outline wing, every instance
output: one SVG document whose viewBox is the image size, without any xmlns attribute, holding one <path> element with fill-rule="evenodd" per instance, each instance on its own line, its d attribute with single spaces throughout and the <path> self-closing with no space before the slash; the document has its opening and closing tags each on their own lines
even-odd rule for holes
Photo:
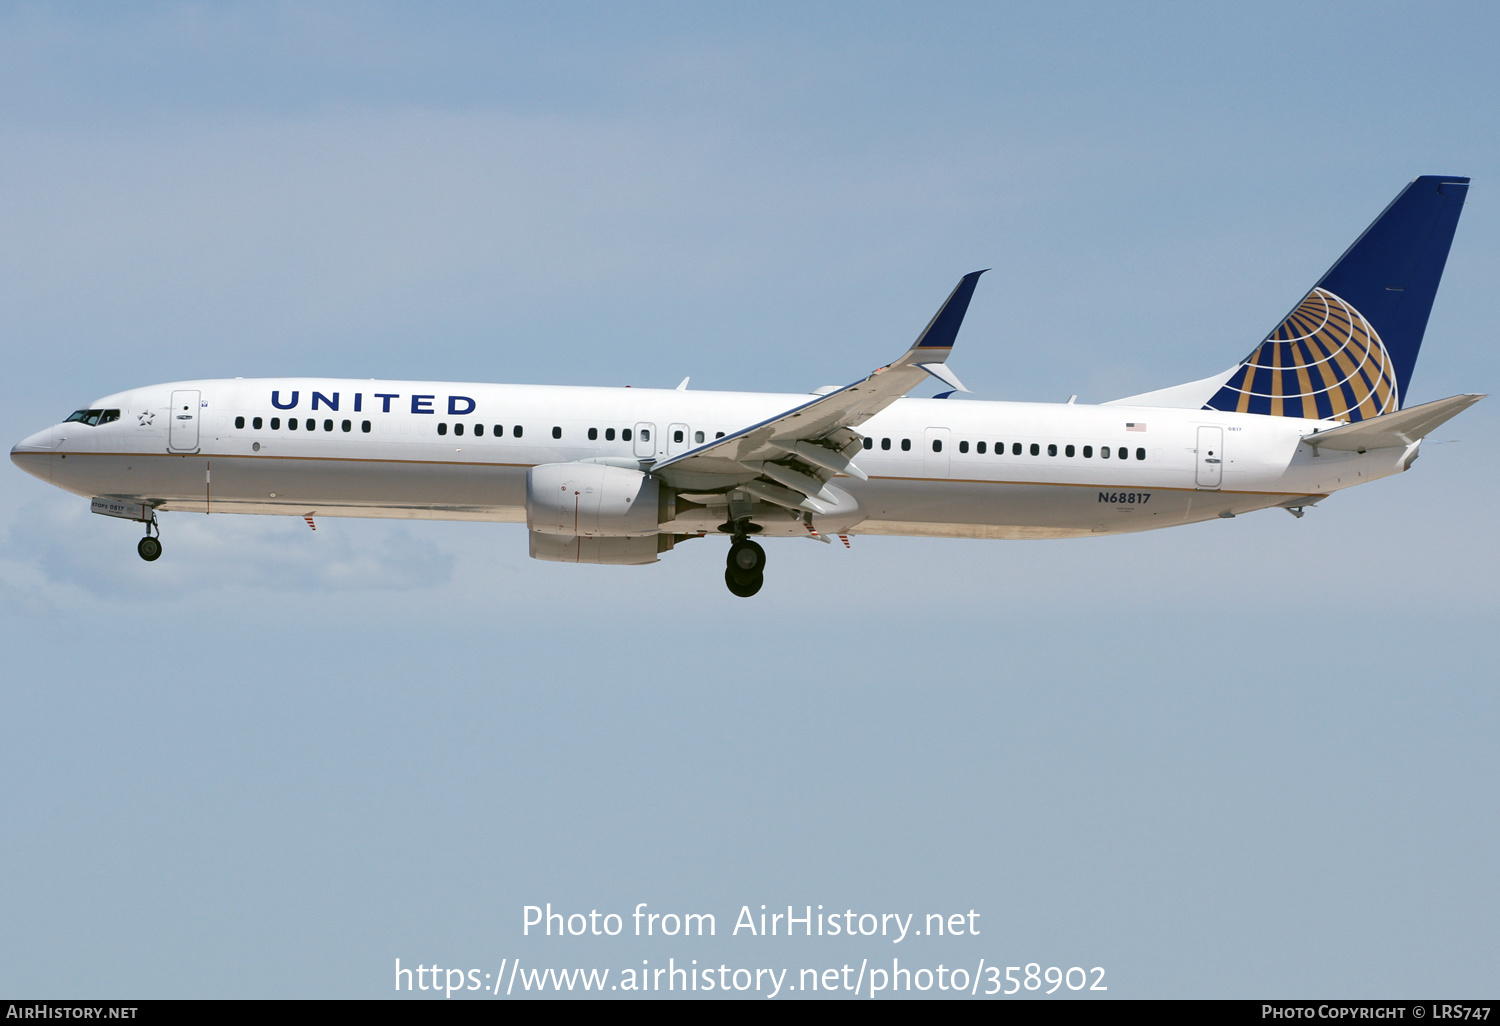
<svg viewBox="0 0 1500 1026">
<path fill-rule="evenodd" d="M 839 500 L 825 490 L 825 483 L 839 472 L 865 478 L 850 460 L 863 443 L 855 429 L 931 375 L 953 388 L 967 390 L 945 366 L 982 270 L 964 276 L 907 352 L 900 358 L 856 382 L 692 450 L 654 464 L 650 470 L 671 485 L 683 491 L 718 492 L 737 487 L 773 504 L 822 514 L 826 509 L 818 500 L 837 505 Z"/>
</svg>

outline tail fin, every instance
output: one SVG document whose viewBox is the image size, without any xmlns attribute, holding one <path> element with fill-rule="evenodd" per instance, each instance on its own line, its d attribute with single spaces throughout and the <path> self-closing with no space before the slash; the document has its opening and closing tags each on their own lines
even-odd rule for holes
<svg viewBox="0 0 1500 1026">
<path fill-rule="evenodd" d="M 1355 423 L 1402 407 L 1469 183 L 1468 177 L 1422 176 L 1411 182 L 1364 232 L 1281 323 L 1239 364 L 1213 377 L 1113 401 L 1109 404 L 1207 409 L 1315 419 L 1339 418 Z"/>
<path fill-rule="evenodd" d="M 1233 370 L 1203 408 L 1283 416 L 1358 421 L 1401 409 L 1465 197 L 1469 178 L 1424 175 L 1411 182 L 1366 230 L 1262 344 Z"/>
</svg>

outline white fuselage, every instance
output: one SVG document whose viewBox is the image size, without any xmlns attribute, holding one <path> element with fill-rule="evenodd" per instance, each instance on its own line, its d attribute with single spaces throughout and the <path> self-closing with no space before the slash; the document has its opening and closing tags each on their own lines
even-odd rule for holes
<svg viewBox="0 0 1500 1026">
<path fill-rule="evenodd" d="M 135 389 L 99 399 L 94 407 L 120 411 L 118 419 L 95 426 L 67 422 L 37 433 L 13 448 L 12 460 L 38 477 L 83 496 L 138 500 L 163 511 L 526 521 L 526 471 L 535 465 L 601 459 L 642 468 L 807 401 L 803 395 L 620 388 L 322 379 L 236 379 L 181 382 Z M 860 426 L 868 445 L 854 460 L 869 480 L 840 475 L 833 483 L 855 501 L 810 522 L 827 532 L 999 538 L 1051 538 L 1154 529 L 1276 506 L 1301 506 L 1333 491 L 1404 470 L 1416 447 L 1318 454 L 1300 439 L 1331 422 L 1198 410 L 903 398 Z M 667 534 L 713 531 L 725 512 L 704 494 L 660 529 Z M 806 518 L 769 506 L 758 518 L 767 534 L 806 535 Z"/>
</svg>

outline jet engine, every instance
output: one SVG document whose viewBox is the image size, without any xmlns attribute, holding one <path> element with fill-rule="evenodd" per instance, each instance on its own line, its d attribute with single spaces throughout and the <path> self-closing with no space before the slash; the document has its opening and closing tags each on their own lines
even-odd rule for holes
<svg viewBox="0 0 1500 1026">
<path fill-rule="evenodd" d="M 624 538 L 657 535 L 660 524 L 675 517 L 672 489 L 663 488 L 659 480 L 638 470 L 597 463 L 577 462 L 539 465 L 528 471 L 526 505 L 528 527 L 533 533 L 591 538 Z"/>
</svg>

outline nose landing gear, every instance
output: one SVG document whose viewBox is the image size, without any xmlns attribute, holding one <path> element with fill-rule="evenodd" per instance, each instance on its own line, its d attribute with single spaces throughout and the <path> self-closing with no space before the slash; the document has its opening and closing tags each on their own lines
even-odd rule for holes
<svg viewBox="0 0 1500 1026">
<path fill-rule="evenodd" d="M 146 522 L 146 536 L 140 540 L 137 546 L 138 553 L 142 559 L 149 562 L 158 559 L 162 552 L 162 546 L 159 539 L 159 525 L 153 510 L 151 520 Z M 153 529 L 156 531 L 153 537 Z"/>
<path fill-rule="evenodd" d="M 764 549 L 757 543 L 742 536 L 734 541 L 729 550 L 725 575 L 726 584 L 731 593 L 739 597 L 751 597 L 761 589 L 764 580 L 763 575 L 766 559 Z"/>
</svg>

